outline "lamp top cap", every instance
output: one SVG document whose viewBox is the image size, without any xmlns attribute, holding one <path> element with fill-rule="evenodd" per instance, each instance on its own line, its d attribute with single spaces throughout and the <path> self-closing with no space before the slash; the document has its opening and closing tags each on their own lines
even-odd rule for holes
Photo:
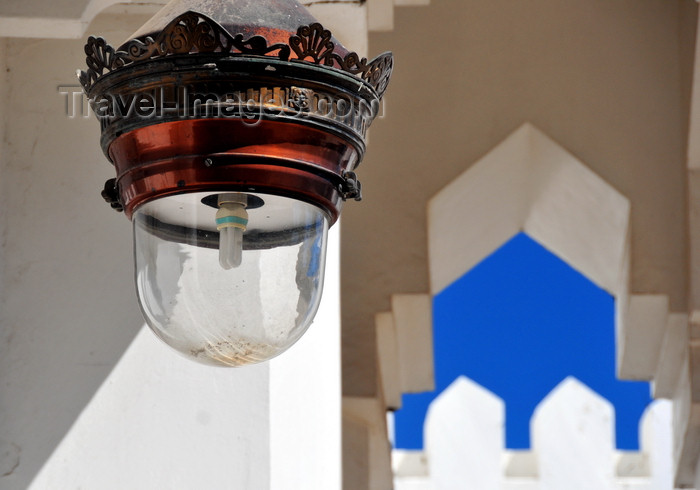
<svg viewBox="0 0 700 490">
<path fill-rule="evenodd" d="M 270 43 L 281 42 L 286 42 L 290 36 L 296 33 L 299 26 L 312 24 L 318 21 L 307 9 L 296 0 L 172 0 L 132 35 L 130 39 L 143 38 L 162 31 L 173 19 L 189 11 L 200 13 L 215 21 L 229 32 L 233 34 L 242 34 L 247 38 L 257 35 L 263 35 Z M 337 51 L 348 52 L 337 40 L 333 39 Z"/>
</svg>

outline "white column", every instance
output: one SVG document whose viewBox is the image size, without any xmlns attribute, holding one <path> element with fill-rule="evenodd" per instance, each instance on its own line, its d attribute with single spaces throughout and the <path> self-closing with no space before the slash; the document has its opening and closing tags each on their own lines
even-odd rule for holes
<svg viewBox="0 0 700 490">
<path fill-rule="evenodd" d="M 270 412 L 271 490 L 317 489 L 341 490 L 341 396 L 340 331 L 340 255 L 339 224 L 330 229 L 324 290 L 321 305 L 313 323 L 305 335 L 287 352 L 271 361 L 269 382 Z M 253 485 L 249 490 L 258 490 Z"/>
</svg>

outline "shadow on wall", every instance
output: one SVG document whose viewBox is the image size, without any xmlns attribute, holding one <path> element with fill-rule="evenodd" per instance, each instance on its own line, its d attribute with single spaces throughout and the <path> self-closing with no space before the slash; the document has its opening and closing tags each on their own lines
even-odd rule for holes
<svg viewBox="0 0 700 490">
<path fill-rule="evenodd" d="M 85 64 L 84 39 L 67 40 L 15 38 L 1 42 L 6 48 L 4 61 L 0 55 L 0 70 L 5 76 L 4 88 L 5 141 L 0 162 L 2 250 L 3 276 L 0 283 L 0 486 L 3 490 L 26 489 L 111 372 L 143 324 L 134 292 L 131 228 L 129 221 L 109 208 L 99 194 L 112 170 L 99 146 L 99 123 L 72 110 L 81 107 L 75 70 Z M 108 16 L 100 16 L 89 32 L 102 34 L 111 39 L 123 39 L 146 19 L 140 16 Z M 75 93 L 75 107 L 67 105 L 67 96 Z"/>
<path fill-rule="evenodd" d="M 505 400 L 506 425 L 505 442 L 508 449 L 530 448 L 530 420 L 536 407 L 545 396 L 568 376 L 574 376 L 609 401 L 615 408 L 615 441 L 617 449 L 634 450 L 639 449 L 638 428 L 643 411 L 651 401 L 649 383 L 617 380 L 615 376 L 614 298 L 526 235 L 521 232 L 434 298 L 434 335 L 436 391 L 403 397 L 402 407 L 395 415 L 396 432 L 394 445 L 402 450 L 423 448 L 423 424 L 428 405 L 460 375 L 465 375 Z"/>
</svg>

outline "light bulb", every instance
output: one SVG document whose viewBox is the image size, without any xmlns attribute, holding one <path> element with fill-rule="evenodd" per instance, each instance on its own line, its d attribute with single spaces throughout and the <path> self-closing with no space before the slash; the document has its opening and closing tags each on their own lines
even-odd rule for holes
<svg viewBox="0 0 700 490">
<path fill-rule="evenodd" d="M 240 266 L 242 259 L 243 235 L 248 223 L 248 215 L 246 211 L 247 199 L 247 195 L 240 193 L 228 193 L 219 195 L 217 200 L 219 209 L 216 215 L 216 223 L 219 234 L 219 264 L 226 270 Z"/>
<path fill-rule="evenodd" d="M 147 202 L 138 208 L 133 215 L 136 279 L 139 303 L 148 325 L 163 341 L 184 355 L 207 365 L 238 366 L 267 360 L 281 353 L 297 341 L 310 325 L 320 302 L 325 260 L 325 245 L 329 220 L 325 212 L 316 206 L 292 199 L 273 195 L 224 192 L 217 193 L 192 193 L 169 196 Z M 242 221 L 248 219 L 244 226 L 225 226 L 217 230 L 224 222 Z"/>
<path fill-rule="evenodd" d="M 221 229 L 220 233 L 219 256 L 219 262 L 222 268 L 226 269 L 226 270 L 237 267 L 241 264 L 242 258 L 242 250 L 243 232 L 240 228 L 228 227 Z"/>
</svg>

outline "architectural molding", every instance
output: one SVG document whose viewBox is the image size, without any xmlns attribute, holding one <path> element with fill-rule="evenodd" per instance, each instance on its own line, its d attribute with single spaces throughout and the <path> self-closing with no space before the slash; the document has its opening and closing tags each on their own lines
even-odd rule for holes
<svg viewBox="0 0 700 490">
<path fill-rule="evenodd" d="M 527 122 L 431 199 L 428 206 L 429 252 L 432 294 L 437 294 L 471 269 L 517 233 L 523 231 L 616 298 L 617 363 L 619 376 L 625 379 L 652 380 L 657 372 L 677 372 L 674 360 L 663 357 L 673 366 L 659 367 L 670 314 L 668 297 L 664 295 L 636 294 L 629 290 L 630 262 L 630 204 L 628 199 L 594 173 L 584 164 L 531 124 Z M 672 390 L 665 374 L 658 388 L 669 397 Z M 675 352 L 677 341 L 668 339 L 668 349 Z"/>
<path fill-rule="evenodd" d="M 380 398 L 361 397 L 343 397 L 343 462 L 344 466 L 343 477 L 343 489 L 384 490 L 391 488 L 392 475 L 391 464 L 391 446 L 388 439 L 386 412 L 386 406 Z"/>
<path fill-rule="evenodd" d="M 390 409 L 400 409 L 402 394 L 430 391 L 435 388 L 432 331 L 432 297 L 428 294 L 394 294 L 391 299 L 392 310 L 375 314 L 375 331 L 376 335 L 379 379 L 385 404 Z"/>
<path fill-rule="evenodd" d="M 517 233 L 524 231 L 609 293 L 618 296 L 624 286 L 623 268 L 628 235 L 630 205 L 627 199 L 573 156 L 531 124 L 525 123 L 486 155 L 454 180 L 430 200 L 428 207 L 429 252 L 431 291 L 436 294 L 455 281 Z"/>
<path fill-rule="evenodd" d="M 679 483 L 691 484 L 700 451 L 688 453 L 700 438 L 700 424 L 687 427 L 689 414 L 697 412 L 700 399 L 700 384 L 690 377 L 684 382 L 677 382 L 684 372 L 694 373 L 700 364 L 700 355 L 687 357 L 688 316 L 683 312 L 672 312 L 666 294 L 645 294 L 630 290 L 630 204 L 628 199 L 534 126 L 527 122 L 431 199 L 428 213 L 430 278 L 432 294 L 437 294 L 467 272 L 515 234 L 523 231 L 616 298 L 617 370 L 620 378 L 652 381 L 655 396 L 678 400 L 683 410 L 677 412 L 675 427 Z"/>
</svg>

